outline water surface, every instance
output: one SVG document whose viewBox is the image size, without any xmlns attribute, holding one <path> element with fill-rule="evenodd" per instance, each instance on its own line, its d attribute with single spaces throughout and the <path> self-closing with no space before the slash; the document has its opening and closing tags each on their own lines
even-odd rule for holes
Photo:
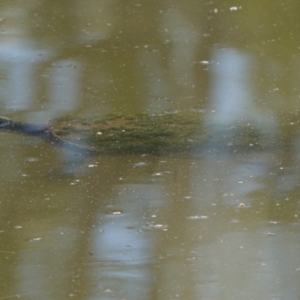
<svg viewBox="0 0 300 300">
<path fill-rule="evenodd" d="M 37 138 L 0 131 L 0 138 L 0 299 L 240 299 L 300 299 L 299 283 L 300 258 L 299 225 L 299 77 L 299 5 L 296 0 L 285 3 L 240 1 L 235 3 L 220 1 L 126 1 L 33 1 L 2 1 L 0 8 L 0 113 L 20 121 L 43 124 L 49 119 L 68 114 L 80 117 L 99 117 L 109 114 L 162 113 L 198 113 L 200 120 L 220 142 L 207 145 L 196 155 L 184 156 L 118 155 L 100 155 L 85 157 L 76 152 L 56 147 Z M 250 143 L 242 148 L 232 146 L 237 139 L 249 137 L 249 129 L 270 140 L 267 147 L 256 147 Z M 229 136 L 222 133 L 224 128 L 231 128 Z"/>
</svg>

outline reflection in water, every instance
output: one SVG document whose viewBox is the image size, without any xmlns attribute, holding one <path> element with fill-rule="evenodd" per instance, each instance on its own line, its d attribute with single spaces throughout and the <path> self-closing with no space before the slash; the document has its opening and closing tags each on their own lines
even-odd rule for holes
<svg viewBox="0 0 300 300">
<path fill-rule="evenodd" d="M 253 152 L 246 154 L 206 154 L 205 159 L 191 159 L 143 157 L 100 157 L 86 163 L 98 163 L 98 167 L 90 169 L 90 174 L 75 179 L 62 177 L 46 184 L 47 178 L 37 177 L 29 169 L 22 185 L 43 185 L 44 189 L 38 189 L 21 199 L 12 195 L 2 186 L 3 195 L 18 209 L 12 210 L 2 205 L 2 211 L 10 216 L 9 227 L 2 222 L 2 237 L 8 242 L 6 249 L 3 244 L 1 249 L 15 252 L 8 267 L 18 280 L 16 291 L 30 295 L 30 299 L 39 299 L 42 292 L 52 298 L 63 298 L 69 295 L 76 299 L 99 297 L 141 299 L 141 294 L 150 299 L 173 299 L 177 297 L 184 299 L 206 298 L 221 299 L 259 298 L 260 294 L 278 296 L 292 293 L 286 289 L 296 285 L 299 261 L 297 251 L 298 209 L 297 200 L 297 188 L 285 192 L 284 197 L 273 197 L 281 170 L 273 168 L 280 157 L 272 153 Z M 21 186 L 14 188 L 15 192 L 24 190 Z M 273 286 L 275 280 L 279 285 Z"/>
<path fill-rule="evenodd" d="M 71 109 L 71 111 L 76 110 L 79 105 L 79 97 L 81 89 L 79 79 L 80 67 L 78 62 L 70 60 L 56 62 L 52 67 L 49 73 L 49 77 L 48 90 L 50 100 L 50 104 L 47 110 L 51 115 L 56 116 L 63 113 L 68 113 Z"/>
<path fill-rule="evenodd" d="M 3 42 L 1 43 L 0 52 L 1 72 L 3 77 L 6 78 L 5 85 L 2 83 L 2 95 L 4 96 L 2 100 L 5 103 L 4 108 L 7 110 L 19 110 L 26 109 L 31 106 L 34 98 L 34 93 L 36 89 L 35 83 L 35 73 L 40 63 L 50 58 L 49 51 L 39 49 L 35 49 L 32 45 L 28 45 L 20 43 Z"/>
<path fill-rule="evenodd" d="M 250 117 L 254 117 L 251 107 L 253 106 L 252 87 L 250 69 L 251 61 L 248 56 L 234 49 L 228 49 L 217 49 L 213 52 L 212 59 L 214 63 L 212 65 L 213 86 L 211 88 L 211 107 L 217 111 L 213 116 L 215 121 L 224 124 L 228 124 L 229 123 L 234 124 L 238 122 L 245 121 Z"/>
<path fill-rule="evenodd" d="M 153 275 L 151 271 L 151 266 L 155 260 L 154 253 L 155 240 L 147 233 L 148 229 L 148 223 L 147 219 L 151 220 L 155 215 L 149 216 L 148 204 L 152 203 L 153 210 L 157 210 L 161 204 L 156 200 L 160 198 L 159 190 L 162 188 L 158 185 L 138 184 L 134 185 L 128 184 L 122 185 L 121 183 L 117 190 L 116 204 L 111 207 L 118 206 L 125 212 L 120 215 L 116 214 L 111 214 L 107 211 L 105 216 L 99 216 L 99 220 L 103 225 L 95 227 L 91 240 L 92 242 L 91 249 L 93 249 L 91 260 L 93 272 L 90 274 L 91 286 L 95 283 L 94 293 L 101 295 L 104 289 L 109 289 L 116 297 L 124 295 L 131 295 L 135 298 L 139 298 L 141 292 L 146 296 L 150 292 L 149 290 L 153 283 Z M 95 284 L 99 279 L 101 282 L 101 286 Z"/>
<path fill-rule="evenodd" d="M 232 125 L 252 123 L 261 130 L 266 130 L 270 126 L 275 127 L 275 122 L 271 118 L 267 118 L 261 108 L 256 105 L 254 96 L 255 92 L 252 79 L 253 77 L 253 59 L 249 56 L 236 49 L 222 48 L 220 49 L 215 49 L 212 53 L 212 61 L 213 61 L 211 69 L 212 83 L 210 94 L 210 100 L 209 108 L 215 112 L 212 115 L 208 116 L 208 122 L 221 127 L 225 125 Z"/>
</svg>

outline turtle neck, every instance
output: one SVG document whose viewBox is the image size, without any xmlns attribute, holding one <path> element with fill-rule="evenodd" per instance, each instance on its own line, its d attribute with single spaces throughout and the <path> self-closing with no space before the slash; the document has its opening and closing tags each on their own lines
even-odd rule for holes
<svg viewBox="0 0 300 300">
<path fill-rule="evenodd" d="M 26 123 L 22 122 L 18 122 L 12 121 L 10 120 L 7 125 L 0 128 L 0 130 L 2 129 L 11 131 L 18 132 L 30 135 L 41 135 L 45 133 L 48 129 L 48 126 L 46 125 L 39 125 Z"/>
</svg>

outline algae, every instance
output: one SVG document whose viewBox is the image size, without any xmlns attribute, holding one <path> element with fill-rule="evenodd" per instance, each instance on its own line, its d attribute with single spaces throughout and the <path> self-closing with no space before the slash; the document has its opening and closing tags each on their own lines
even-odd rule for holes
<svg viewBox="0 0 300 300">
<path fill-rule="evenodd" d="M 76 119 L 69 116 L 53 120 L 52 125 L 52 130 L 53 134 L 63 141 L 67 142 L 82 148 L 94 150 L 100 153 L 117 154 L 149 154 L 158 155 L 185 154 L 193 152 L 198 152 L 203 146 L 221 150 L 232 149 L 237 150 L 250 149 L 254 150 L 263 149 L 272 145 L 273 141 L 254 126 L 242 124 L 232 127 L 226 127 L 217 129 L 203 125 L 203 121 L 202 114 L 190 114 L 165 113 L 152 115 L 142 114 L 129 116 L 113 115 L 109 115 L 102 119 L 96 118 L 86 118 Z"/>
<path fill-rule="evenodd" d="M 140 115 L 130 116 L 110 115 L 101 120 L 96 118 L 82 119 L 75 119 L 68 117 L 57 119 L 52 121 L 52 132 L 63 140 L 97 150 L 102 153 L 125 153 L 166 154 L 190 152 L 202 142 L 204 138 L 203 131 L 201 130 L 202 124 L 201 116 L 196 114 L 185 115 L 175 114 L 157 114 L 153 115 L 141 114 Z"/>
</svg>

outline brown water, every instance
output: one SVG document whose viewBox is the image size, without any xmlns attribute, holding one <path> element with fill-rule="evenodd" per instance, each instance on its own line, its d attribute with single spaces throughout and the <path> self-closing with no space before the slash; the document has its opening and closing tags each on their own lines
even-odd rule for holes
<svg viewBox="0 0 300 300">
<path fill-rule="evenodd" d="M 44 123 L 50 118 L 70 114 L 77 116 L 102 116 L 109 113 L 199 112 L 207 126 L 212 126 L 217 133 L 225 126 L 247 126 L 275 139 L 274 146 L 256 152 L 251 145 L 243 151 L 228 150 L 227 140 L 203 149 L 196 157 L 157 157 L 138 155 L 82 157 L 76 153 L 47 144 L 37 138 L 0 131 L 0 299 L 221 299 L 300 299 L 300 222 L 299 117 L 299 6 L 299 2 L 249 1 L 144 1 L 30 1 L 0 1 L 0 100 L 1 114 L 19 120 L 35 123 Z"/>
</svg>

